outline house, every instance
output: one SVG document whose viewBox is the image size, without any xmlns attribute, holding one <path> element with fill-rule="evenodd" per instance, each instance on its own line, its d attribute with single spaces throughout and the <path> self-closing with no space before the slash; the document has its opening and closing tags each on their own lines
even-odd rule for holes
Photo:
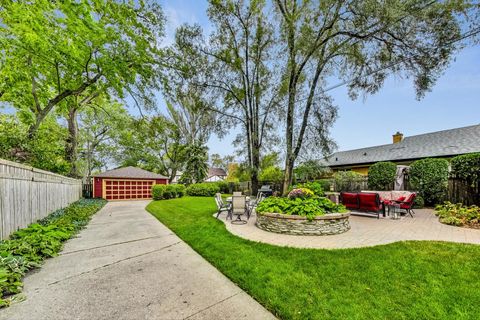
<svg viewBox="0 0 480 320">
<path fill-rule="evenodd" d="M 227 174 L 225 170 L 221 168 L 209 168 L 207 177 L 205 180 L 205 182 L 211 182 L 222 181 L 226 179 L 227 178 Z"/>
<path fill-rule="evenodd" d="M 351 170 L 362 174 L 367 175 L 369 167 L 373 164 L 380 161 L 390 161 L 402 165 L 409 165 L 416 160 L 426 158 L 450 158 L 455 156 L 469 153 L 480 152 L 480 125 L 474 125 L 465 127 L 411 136 L 404 138 L 402 133 L 398 132 L 393 135 L 393 143 L 389 144 L 346 151 L 337 152 L 322 161 L 322 164 L 329 167 L 334 171 Z"/>
<path fill-rule="evenodd" d="M 162 175 L 147 171 L 140 168 L 130 166 L 115 169 L 93 175 L 93 181 L 94 197 L 100 197 L 109 200 L 133 200 L 150 199 L 152 198 L 151 191 L 152 186 L 156 184 L 168 184 L 168 178 Z"/>
</svg>

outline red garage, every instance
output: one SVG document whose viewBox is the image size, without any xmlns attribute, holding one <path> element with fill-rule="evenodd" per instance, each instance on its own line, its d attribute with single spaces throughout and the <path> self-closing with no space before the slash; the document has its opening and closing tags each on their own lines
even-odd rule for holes
<svg viewBox="0 0 480 320">
<path fill-rule="evenodd" d="M 100 197 L 109 200 L 133 200 L 150 199 L 152 198 L 151 189 L 154 184 L 168 184 L 168 178 L 162 175 L 154 173 L 135 167 L 123 167 L 93 175 L 94 193 L 94 197 Z"/>
</svg>

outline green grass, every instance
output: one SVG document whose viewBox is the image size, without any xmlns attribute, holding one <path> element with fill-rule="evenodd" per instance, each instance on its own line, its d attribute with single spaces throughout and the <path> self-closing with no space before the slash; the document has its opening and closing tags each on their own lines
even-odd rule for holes
<svg viewBox="0 0 480 320">
<path fill-rule="evenodd" d="M 223 273 L 273 313 L 283 319 L 479 319 L 478 304 L 480 297 L 480 246 L 438 242 L 412 241 L 359 249 L 327 250 L 285 248 L 244 240 L 228 232 L 223 223 L 212 216 L 215 206 L 213 198 L 187 197 L 178 199 L 152 202 L 147 208 L 150 212 Z"/>
</svg>

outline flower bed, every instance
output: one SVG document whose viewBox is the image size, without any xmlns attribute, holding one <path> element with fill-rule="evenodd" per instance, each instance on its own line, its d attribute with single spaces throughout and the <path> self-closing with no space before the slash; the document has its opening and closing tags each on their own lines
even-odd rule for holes
<svg viewBox="0 0 480 320">
<path fill-rule="evenodd" d="M 338 205 L 326 198 L 313 195 L 313 192 L 305 188 L 291 190 L 287 198 L 273 197 L 267 198 L 258 205 L 257 210 L 257 226 L 263 230 L 280 233 L 300 235 L 329 235 L 342 233 L 348 231 L 350 228 L 348 220 L 349 214 L 343 205 Z"/>
<path fill-rule="evenodd" d="M 13 233 L 8 240 L 0 241 L 0 308 L 8 306 L 15 297 L 22 289 L 22 278 L 29 270 L 40 267 L 41 263 L 47 258 L 56 256 L 63 246 L 63 242 L 71 238 L 87 224 L 93 215 L 105 205 L 106 201 L 102 199 L 90 199 L 86 200 L 80 200 L 63 209 L 57 210 L 45 218 Z"/>
<path fill-rule="evenodd" d="M 469 207 L 465 206 L 459 203 L 455 204 L 446 201 L 443 205 L 437 205 L 435 209 L 435 213 L 439 218 L 440 222 L 446 224 L 451 225 L 468 227 L 473 228 L 480 229 L 480 207 L 474 205 Z"/>
</svg>

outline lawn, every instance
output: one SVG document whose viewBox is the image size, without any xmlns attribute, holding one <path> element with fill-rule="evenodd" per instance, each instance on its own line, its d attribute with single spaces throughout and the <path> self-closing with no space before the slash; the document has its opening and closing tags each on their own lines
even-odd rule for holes
<svg viewBox="0 0 480 320">
<path fill-rule="evenodd" d="M 215 219 L 212 215 L 215 210 L 214 198 L 185 197 L 179 199 L 155 201 L 148 205 L 147 209 L 212 264 L 279 318 L 286 319 L 478 319 L 478 303 L 480 299 L 480 246 L 426 241 L 412 241 L 359 249 L 326 250 L 285 248 L 245 240 L 229 233 L 222 222 Z"/>
</svg>

